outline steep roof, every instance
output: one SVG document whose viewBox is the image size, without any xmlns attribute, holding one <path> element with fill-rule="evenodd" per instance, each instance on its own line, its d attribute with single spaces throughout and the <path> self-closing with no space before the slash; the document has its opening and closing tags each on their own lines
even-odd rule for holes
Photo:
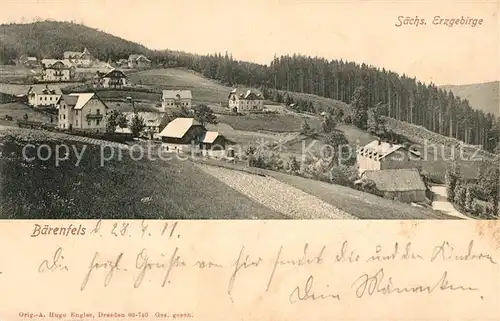
<svg viewBox="0 0 500 321">
<path fill-rule="evenodd" d="M 77 96 L 67 95 L 62 95 L 62 98 L 68 106 L 76 106 L 77 102 L 78 102 L 78 98 Z"/>
<path fill-rule="evenodd" d="M 129 61 L 138 60 L 150 61 L 147 57 L 141 54 L 131 54 L 129 57 Z"/>
<path fill-rule="evenodd" d="M 165 99 L 176 99 L 177 97 L 177 95 L 179 95 L 181 99 L 192 99 L 192 94 L 190 90 L 163 90 L 162 93 L 162 98 Z"/>
<path fill-rule="evenodd" d="M 77 101 L 75 105 L 74 109 L 82 109 L 87 103 L 94 95 L 94 93 L 71 93 L 70 96 L 75 96 L 77 97 Z"/>
<path fill-rule="evenodd" d="M 99 71 L 99 75 L 103 77 L 103 78 L 106 77 L 112 76 L 110 75 L 113 73 L 117 74 L 116 73 L 120 74 L 120 76 L 124 78 L 128 77 L 123 73 L 125 72 L 122 71 L 114 68 L 112 69 L 106 73 L 100 73 Z"/>
<path fill-rule="evenodd" d="M 206 131 L 200 138 L 200 142 L 205 143 L 212 143 L 216 140 L 220 133 L 212 131 Z"/>
<path fill-rule="evenodd" d="M 164 137 L 178 138 L 182 138 L 192 126 L 197 125 L 202 125 L 192 118 L 176 118 L 167 125 L 159 135 L 159 136 Z"/>
<path fill-rule="evenodd" d="M 58 62 L 60 62 L 65 66 L 69 68 L 70 67 L 74 65 L 67 59 L 42 59 L 41 64 L 46 68 L 51 66 Z"/>
<path fill-rule="evenodd" d="M 251 88 L 234 88 L 230 93 L 228 97 L 229 99 L 232 94 L 236 95 L 239 99 L 250 99 L 248 98 L 260 100 L 264 98 L 261 92 L 255 89 Z"/>
<path fill-rule="evenodd" d="M 426 187 L 417 169 L 386 169 L 388 170 L 366 171 L 362 174 L 362 178 L 365 178 L 374 181 L 378 189 L 385 192 L 395 192 L 420 190 L 426 190 Z"/>
<path fill-rule="evenodd" d="M 54 87 L 46 85 L 35 85 L 30 87 L 27 94 L 34 93 L 38 94 L 39 95 L 61 95 L 62 93 L 61 89 L 58 87 Z"/>
<path fill-rule="evenodd" d="M 377 160 L 384 158 L 403 147 L 402 145 L 392 144 L 385 142 L 380 142 L 377 140 L 375 140 L 370 143 L 359 149 L 359 153 L 363 156 L 371 157 Z"/>
</svg>

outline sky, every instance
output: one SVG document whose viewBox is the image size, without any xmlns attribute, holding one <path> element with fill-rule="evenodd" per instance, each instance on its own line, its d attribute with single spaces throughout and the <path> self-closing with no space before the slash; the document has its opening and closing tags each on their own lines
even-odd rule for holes
<svg viewBox="0 0 500 321">
<path fill-rule="evenodd" d="M 152 49 L 170 49 L 202 54 L 229 51 L 235 59 L 269 64 L 275 55 L 296 53 L 333 59 L 341 59 L 377 66 L 439 85 L 451 84 L 456 85 L 493 81 L 500 79 L 500 21 L 499 16 L 500 0 L 453 1 L 449 0 L 428 1 L 422 0 L 385 0 L 175 0 L 48 0 L 0 0 L 0 23 L 29 22 L 36 18 L 78 22 L 144 45 Z M 459 26 L 450 27 L 432 24 L 435 16 L 443 18 L 467 18 L 484 19 L 481 27 Z M 396 27 L 398 16 L 425 19 L 428 25 Z"/>
</svg>

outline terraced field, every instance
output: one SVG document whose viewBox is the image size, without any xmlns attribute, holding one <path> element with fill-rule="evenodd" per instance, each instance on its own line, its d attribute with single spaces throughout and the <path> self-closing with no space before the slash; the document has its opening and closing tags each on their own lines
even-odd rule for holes
<svg viewBox="0 0 500 321">
<path fill-rule="evenodd" d="M 290 216 L 297 219 L 356 219 L 353 216 L 327 203 L 312 195 L 291 186 L 283 183 L 271 177 L 255 175 L 214 166 L 206 165 L 197 165 L 204 171 L 212 175 L 239 192 L 273 210 Z"/>
</svg>

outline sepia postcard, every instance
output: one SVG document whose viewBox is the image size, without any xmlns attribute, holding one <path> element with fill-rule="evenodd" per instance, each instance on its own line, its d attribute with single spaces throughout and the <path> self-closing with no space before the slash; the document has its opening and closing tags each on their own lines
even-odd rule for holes
<svg viewBox="0 0 500 321">
<path fill-rule="evenodd" d="M 500 320 L 500 100 L 500 1 L 258 0 L 63 0 L 0 0 L 0 275 L 0 320 L 263 320 Z"/>
</svg>

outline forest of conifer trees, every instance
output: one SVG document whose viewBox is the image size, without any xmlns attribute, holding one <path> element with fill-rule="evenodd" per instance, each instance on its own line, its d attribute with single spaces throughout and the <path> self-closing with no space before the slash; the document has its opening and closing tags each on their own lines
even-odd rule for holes
<svg viewBox="0 0 500 321">
<path fill-rule="evenodd" d="M 275 57 L 269 66 L 233 60 L 231 55 L 216 54 L 203 56 L 178 54 L 174 56 L 170 55 L 159 57 L 160 62 L 175 60 L 178 65 L 200 72 L 206 77 L 220 81 L 230 86 L 242 85 L 311 94 L 350 103 L 356 88 L 363 86 L 369 108 L 384 103 L 385 116 L 424 127 L 436 133 L 461 140 L 467 144 L 478 145 L 489 151 L 498 151 L 500 142 L 500 120 L 493 115 L 472 108 L 467 100 L 462 99 L 432 84 L 425 84 L 413 78 L 363 64 L 338 60 L 329 60 L 298 55 Z"/>
</svg>

